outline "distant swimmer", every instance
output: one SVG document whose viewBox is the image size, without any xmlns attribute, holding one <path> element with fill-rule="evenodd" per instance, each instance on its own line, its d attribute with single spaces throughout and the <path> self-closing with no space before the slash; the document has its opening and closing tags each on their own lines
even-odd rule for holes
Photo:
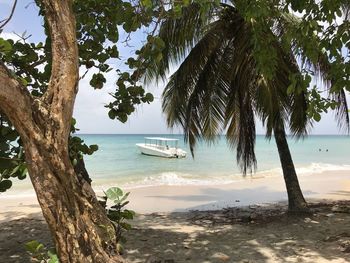
<svg viewBox="0 0 350 263">
<path fill-rule="evenodd" d="M 328 152 L 328 149 L 326 149 L 326 152 Z"/>
<path fill-rule="evenodd" d="M 321 152 L 321 149 L 319 149 L 319 152 Z"/>
</svg>

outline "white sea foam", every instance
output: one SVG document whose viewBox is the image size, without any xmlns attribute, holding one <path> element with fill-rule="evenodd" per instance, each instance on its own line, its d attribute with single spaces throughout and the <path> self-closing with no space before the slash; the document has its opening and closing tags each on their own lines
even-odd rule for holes
<svg viewBox="0 0 350 263">
<path fill-rule="evenodd" d="M 158 175 L 148 176 L 142 180 L 130 182 L 124 185 L 124 187 L 129 188 L 135 188 L 151 186 L 169 185 L 170 186 L 193 185 L 221 185 L 226 184 L 237 183 L 244 179 L 241 174 L 200 176 L 196 175 L 177 173 L 179 172 L 165 172 Z M 296 168 L 298 176 L 306 176 L 320 173 L 330 171 L 350 171 L 350 165 L 340 165 L 320 163 L 313 163 L 309 165 L 304 167 L 298 167 Z M 282 168 L 276 168 L 267 170 L 260 171 L 252 175 L 252 178 L 260 178 L 282 176 Z"/>
<path fill-rule="evenodd" d="M 244 179 L 240 173 L 214 174 L 197 174 L 183 173 L 172 171 L 158 173 L 151 176 L 135 178 L 131 180 L 126 181 L 126 177 L 121 181 L 115 178 L 101 179 L 97 179 L 93 181 L 95 190 L 103 190 L 107 189 L 113 185 L 118 185 L 125 189 L 130 189 L 144 187 L 168 185 L 169 186 L 196 185 L 221 185 L 234 183 L 238 183 Z M 350 171 L 350 165 L 339 165 L 323 163 L 311 163 L 310 165 L 297 167 L 296 169 L 299 177 L 306 176 L 310 176 L 324 172 Z M 269 177 L 276 177 L 282 175 L 282 170 L 280 167 L 271 169 L 259 171 L 251 176 L 247 174 L 247 178 L 255 178 L 257 179 Z M 16 196 L 28 197 L 35 194 L 30 184 L 28 182 L 28 187 L 22 187 L 18 192 L 14 189 L 5 194 L 9 197 Z"/>
<path fill-rule="evenodd" d="M 311 163 L 311 165 L 304 167 L 297 168 L 297 173 L 301 175 L 307 175 L 325 172 L 330 171 L 345 171 L 350 170 L 350 165 L 339 165 L 323 163 Z"/>
<path fill-rule="evenodd" d="M 329 171 L 350 171 L 350 165 L 339 165 L 323 163 L 311 163 L 310 165 L 306 166 L 302 166 L 296 167 L 296 171 L 299 176 L 317 174 Z M 257 172 L 256 175 L 267 177 L 279 175 L 283 174 L 282 173 L 282 168 L 272 168 L 274 169 L 265 170 Z"/>
<path fill-rule="evenodd" d="M 143 181 L 144 184 L 149 185 L 154 185 L 152 184 L 161 185 L 199 185 L 222 184 L 227 184 L 233 182 L 233 181 L 228 178 L 216 177 L 218 178 L 212 177 L 208 177 L 204 176 L 203 178 L 198 178 L 198 176 L 193 176 L 189 174 L 181 174 L 173 172 L 165 172 L 158 176 L 150 176 L 146 177 Z"/>
</svg>

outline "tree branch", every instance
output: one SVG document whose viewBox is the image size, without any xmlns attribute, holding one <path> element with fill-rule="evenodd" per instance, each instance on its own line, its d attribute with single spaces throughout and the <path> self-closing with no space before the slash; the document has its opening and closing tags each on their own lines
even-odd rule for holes
<svg viewBox="0 0 350 263">
<path fill-rule="evenodd" d="M 33 99 L 27 89 L 16 79 L 12 75 L 9 69 L 0 61 L 0 109 L 9 119 L 23 139 L 33 138 L 31 139 L 39 140 L 42 138 L 40 130 L 33 119 L 33 112 L 32 107 L 33 103 Z"/>
<path fill-rule="evenodd" d="M 0 30 L 4 28 L 7 23 L 11 20 L 15 10 L 17 4 L 17 0 L 15 0 L 13 5 L 12 8 L 10 15 L 8 18 L 0 21 Z"/>
<path fill-rule="evenodd" d="M 53 121 L 53 129 L 49 129 L 46 135 L 58 138 L 62 138 L 61 144 L 67 144 L 70 130 L 70 124 L 72 116 L 75 98 L 78 88 L 79 71 L 78 66 L 78 50 L 76 36 L 76 23 L 72 8 L 72 0 L 43 0 L 45 16 L 49 28 L 52 46 L 52 72 L 47 91 L 42 100 L 48 107 L 51 121 Z"/>
</svg>

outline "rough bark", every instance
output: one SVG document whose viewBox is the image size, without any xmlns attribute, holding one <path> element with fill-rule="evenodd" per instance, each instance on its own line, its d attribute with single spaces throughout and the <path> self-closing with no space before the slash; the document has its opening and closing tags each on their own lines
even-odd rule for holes
<svg viewBox="0 0 350 263">
<path fill-rule="evenodd" d="M 304 213 L 309 211 L 308 207 L 301 190 L 296 172 L 286 137 L 286 134 L 283 126 L 278 126 L 274 128 L 274 135 L 278 150 L 281 164 L 283 172 L 284 179 L 287 190 L 288 198 L 288 209 L 290 213 Z"/>
<path fill-rule="evenodd" d="M 76 38 L 75 20 L 72 10 L 72 0 L 43 0 L 45 16 L 48 22 L 52 44 L 52 51 L 53 61 L 50 81 L 45 95 L 41 98 L 33 98 L 26 88 L 15 78 L 4 64 L 0 63 L 0 110 L 7 116 L 18 132 L 23 142 L 30 177 L 44 216 L 52 233 L 61 263 L 74 262 L 78 263 L 93 262 L 103 263 L 108 262 L 122 262 L 121 258 L 117 255 L 114 229 L 107 217 L 105 212 L 98 202 L 96 197 L 90 185 L 75 172 L 68 155 L 68 140 L 75 97 L 78 90 L 78 52 Z"/>
<path fill-rule="evenodd" d="M 28 141 L 24 144 L 30 176 L 32 181 L 44 216 L 48 224 L 54 239 L 59 257 L 61 262 L 120 262 L 122 261 L 117 254 L 115 243 L 115 232 L 113 227 L 107 217 L 104 210 L 100 205 L 90 185 L 82 178 L 77 176 L 70 161 L 68 154 L 52 147 L 49 151 L 40 145 L 36 145 L 34 141 Z"/>
<path fill-rule="evenodd" d="M 91 179 L 87 170 L 86 171 L 85 163 L 83 158 L 79 158 L 77 161 L 77 163 L 74 167 L 75 172 L 77 175 L 82 177 L 87 183 L 91 185 L 92 180 Z"/>
</svg>

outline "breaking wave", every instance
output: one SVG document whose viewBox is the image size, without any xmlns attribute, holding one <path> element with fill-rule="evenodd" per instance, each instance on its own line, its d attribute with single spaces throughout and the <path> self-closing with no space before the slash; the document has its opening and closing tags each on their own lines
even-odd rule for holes
<svg viewBox="0 0 350 263">
<path fill-rule="evenodd" d="M 124 187 L 131 188 L 135 188 L 151 186 L 155 186 L 166 185 L 170 186 L 193 185 L 220 185 L 227 184 L 236 183 L 245 179 L 241 174 L 212 175 L 197 175 L 187 174 L 175 172 L 164 172 L 158 175 L 147 176 L 146 178 L 124 184 Z M 306 176 L 331 171 L 350 171 L 350 165 L 339 165 L 319 163 L 313 163 L 308 166 L 302 167 L 298 167 L 296 168 L 298 176 Z M 247 175 L 246 179 L 247 178 L 258 179 L 268 177 L 272 177 L 279 176 L 283 173 L 281 167 L 272 169 L 261 171 L 251 175 Z"/>
</svg>

